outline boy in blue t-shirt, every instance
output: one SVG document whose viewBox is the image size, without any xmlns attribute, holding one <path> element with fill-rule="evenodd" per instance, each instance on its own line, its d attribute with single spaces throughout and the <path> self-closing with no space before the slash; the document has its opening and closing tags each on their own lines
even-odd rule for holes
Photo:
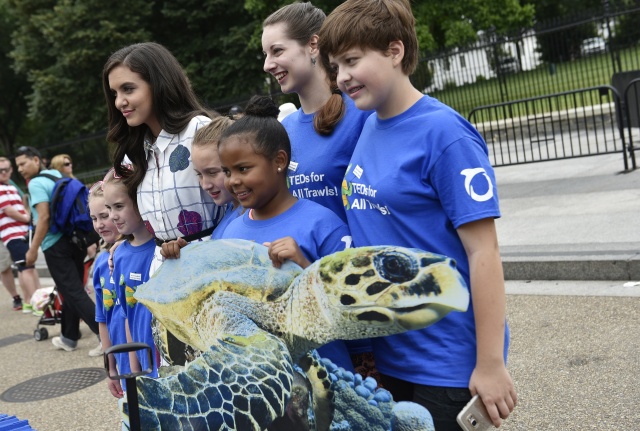
<svg viewBox="0 0 640 431">
<path fill-rule="evenodd" d="M 505 290 L 494 219 L 500 216 L 494 173 L 488 159 L 486 144 L 471 124 L 450 108 L 414 88 L 409 77 L 416 67 L 418 50 L 415 23 L 408 0 L 346 0 L 327 17 L 319 34 L 319 52 L 337 75 L 338 88 L 351 97 L 359 109 L 377 111 L 366 122 L 351 159 L 342 189 L 349 228 L 356 246 L 393 245 L 417 248 L 453 257 L 471 290 L 472 306 L 464 313 L 453 312 L 429 328 L 372 340 L 376 363 L 384 386 L 391 391 L 396 400 L 410 400 L 421 404 L 431 411 L 437 431 L 459 430 L 455 417 L 475 393 L 480 394 L 495 426 L 510 414 L 517 401 L 514 385 L 505 364 L 509 338 L 505 318 Z"/>
</svg>

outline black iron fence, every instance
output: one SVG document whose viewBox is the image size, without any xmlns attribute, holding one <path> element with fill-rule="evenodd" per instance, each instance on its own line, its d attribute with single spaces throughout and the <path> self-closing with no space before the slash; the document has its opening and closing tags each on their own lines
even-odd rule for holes
<svg viewBox="0 0 640 431">
<path fill-rule="evenodd" d="M 632 168 L 635 169 L 637 165 L 636 164 L 635 150 L 639 147 L 638 142 L 640 141 L 638 131 L 640 127 L 640 76 L 630 81 L 625 88 L 622 99 L 624 106 L 623 112 L 627 115 L 623 122 L 627 125 L 628 147 L 628 157 L 630 160 Z M 625 151 L 625 161 L 627 157 L 627 153 Z"/>
<path fill-rule="evenodd" d="M 500 166 L 611 153 L 624 152 L 625 146 L 625 137 L 622 131 L 622 116 L 620 108 L 620 96 L 612 86 L 599 86 L 474 108 L 468 118 L 485 138 L 489 149 L 492 165 Z M 477 118 L 483 118 L 483 122 L 478 122 Z"/>
<path fill-rule="evenodd" d="M 548 22 L 522 31 L 514 35 L 500 35 L 490 32 L 481 33 L 476 44 L 466 47 L 458 47 L 448 51 L 423 58 L 411 79 L 415 86 L 457 110 L 466 118 L 475 107 L 500 103 L 602 85 L 610 85 L 612 77 L 615 73 L 640 69 L 640 1 L 628 3 L 625 9 L 604 9 L 561 21 Z"/>
</svg>

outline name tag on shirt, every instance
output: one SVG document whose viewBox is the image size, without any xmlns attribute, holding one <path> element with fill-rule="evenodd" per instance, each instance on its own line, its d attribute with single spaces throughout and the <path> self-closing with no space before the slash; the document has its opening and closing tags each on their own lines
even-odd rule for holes
<svg viewBox="0 0 640 431">
<path fill-rule="evenodd" d="M 130 279 L 136 281 L 141 281 L 142 277 L 142 275 L 138 273 L 133 273 L 131 272 L 129 276 Z"/>
<path fill-rule="evenodd" d="M 363 169 L 358 165 L 357 164 L 353 171 L 354 175 L 359 179 L 360 179 L 363 173 Z"/>
</svg>

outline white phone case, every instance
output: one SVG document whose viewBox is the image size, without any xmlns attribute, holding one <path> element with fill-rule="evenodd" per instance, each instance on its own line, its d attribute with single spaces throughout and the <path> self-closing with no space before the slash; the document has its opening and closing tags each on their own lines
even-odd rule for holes
<svg viewBox="0 0 640 431">
<path fill-rule="evenodd" d="M 476 394 L 460 412 L 457 417 L 457 421 L 464 431 L 487 431 L 495 428 L 480 397 Z"/>
</svg>

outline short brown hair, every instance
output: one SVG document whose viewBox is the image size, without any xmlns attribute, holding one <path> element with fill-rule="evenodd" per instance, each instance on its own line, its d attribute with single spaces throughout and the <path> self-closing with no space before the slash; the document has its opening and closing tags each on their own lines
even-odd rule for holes
<svg viewBox="0 0 640 431">
<path fill-rule="evenodd" d="M 328 64 L 328 56 L 341 54 L 351 48 L 371 49 L 386 53 L 391 42 L 398 40 L 403 43 L 405 52 L 401 63 L 403 72 L 407 75 L 411 75 L 415 70 L 418 60 L 418 45 L 415 27 L 415 20 L 408 0 L 348 0 L 336 8 L 325 20 L 319 34 L 318 48 L 323 59 L 323 64 Z"/>
</svg>

